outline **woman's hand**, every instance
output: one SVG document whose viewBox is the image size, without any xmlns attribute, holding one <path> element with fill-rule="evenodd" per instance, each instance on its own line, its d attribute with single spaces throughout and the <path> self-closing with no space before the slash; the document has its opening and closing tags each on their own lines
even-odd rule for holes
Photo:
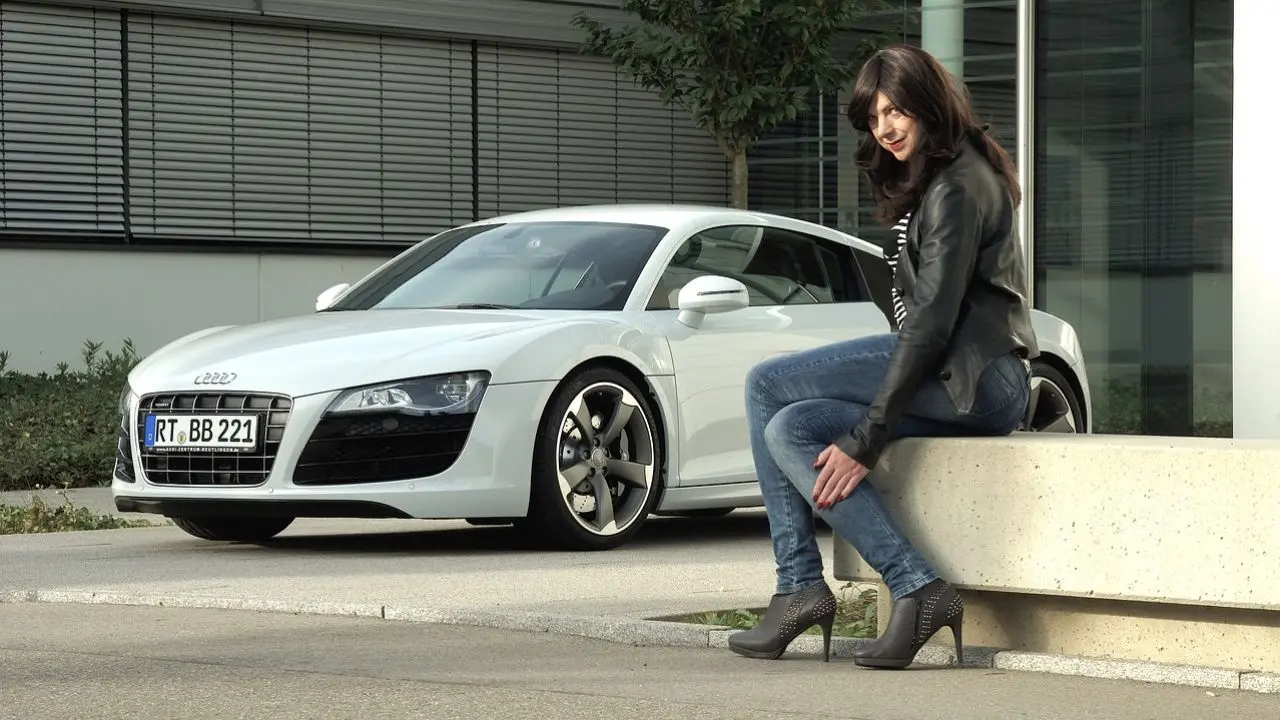
<svg viewBox="0 0 1280 720">
<path fill-rule="evenodd" d="M 869 470 L 838 447 L 833 444 L 822 450 L 813 467 L 821 469 L 812 495 L 818 509 L 827 509 L 850 495 L 861 481 L 869 474 Z"/>
</svg>

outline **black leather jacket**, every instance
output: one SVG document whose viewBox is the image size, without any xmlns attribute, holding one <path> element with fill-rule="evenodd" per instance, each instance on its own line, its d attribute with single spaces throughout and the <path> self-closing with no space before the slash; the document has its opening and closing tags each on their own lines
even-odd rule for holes
<svg viewBox="0 0 1280 720">
<path fill-rule="evenodd" d="M 959 412 L 971 411 L 980 375 L 993 359 L 1016 350 L 1029 360 L 1040 354 L 1030 317 L 1025 256 L 1018 238 L 1013 198 L 999 175 L 977 150 L 966 142 L 954 160 L 936 173 L 907 226 L 907 243 L 898 260 L 893 282 L 902 294 L 908 317 L 899 331 L 899 341 L 879 393 L 861 423 L 836 444 L 869 469 L 875 467 L 893 429 L 924 379 L 933 374 L 942 381 Z"/>
</svg>

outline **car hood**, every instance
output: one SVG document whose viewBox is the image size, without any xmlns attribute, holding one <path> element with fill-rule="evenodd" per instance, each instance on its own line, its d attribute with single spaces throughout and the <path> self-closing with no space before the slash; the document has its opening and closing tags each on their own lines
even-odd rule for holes
<svg viewBox="0 0 1280 720">
<path fill-rule="evenodd" d="M 189 389 L 278 392 L 298 396 L 410 377 L 469 370 L 495 370 L 520 347 L 541 332 L 585 318 L 583 313 L 554 311 L 432 310 L 380 310 L 370 311 L 329 312 L 204 331 L 176 341 L 147 357 L 130 376 L 135 392 Z M 226 377 L 226 384 L 203 385 L 196 381 L 209 372 Z M 505 381 L 498 373 L 493 382 Z"/>
</svg>

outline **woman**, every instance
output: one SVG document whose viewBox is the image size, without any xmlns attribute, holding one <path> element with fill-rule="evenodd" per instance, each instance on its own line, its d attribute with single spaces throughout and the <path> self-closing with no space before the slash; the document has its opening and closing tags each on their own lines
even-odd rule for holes
<svg viewBox="0 0 1280 720">
<path fill-rule="evenodd" d="M 899 44 L 876 53 L 859 72 L 847 114 L 852 126 L 868 134 L 855 157 L 869 180 L 882 222 L 895 228 L 884 255 L 894 275 L 892 333 L 846 341 L 762 362 L 749 373 L 746 396 L 751 446 L 770 526 L 777 571 L 777 589 L 758 627 L 729 637 L 730 648 L 742 655 L 770 659 L 780 656 L 795 637 L 817 623 L 822 628 L 827 661 L 837 601 L 823 578 L 823 563 L 815 537 L 814 510 L 879 573 L 892 594 L 892 613 L 885 634 L 854 655 L 857 665 L 899 669 L 910 665 L 922 644 L 943 627 L 951 627 L 961 661 L 962 601 L 896 525 L 867 479 L 890 440 L 904 437 L 1009 435 L 1027 412 L 1030 359 L 1039 354 L 1029 316 L 1024 259 L 1014 223 L 1020 190 L 1011 158 L 975 118 L 965 88 L 926 51 Z"/>
</svg>

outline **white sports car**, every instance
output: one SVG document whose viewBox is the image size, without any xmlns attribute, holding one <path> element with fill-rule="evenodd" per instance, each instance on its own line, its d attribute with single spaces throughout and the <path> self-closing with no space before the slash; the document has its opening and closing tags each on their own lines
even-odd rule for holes
<svg viewBox="0 0 1280 720">
<path fill-rule="evenodd" d="M 257 543 L 273 537 L 298 517 L 467 519 L 476 524 L 512 523 L 562 548 L 603 549 L 622 545 L 654 514 L 704 516 L 762 504 L 747 441 L 743 382 L 750 366 L 768 357 L 855 336 L 887 332 L 887 273 L 877 245 L 827 227 L 765 213 L 705 207 L 638 205 L 564 208 L 501 217 L 447 230 L 410 248 L 351 286 L 342 284 L 320 294 L 314 315 L 196 331 L 147 356 L 132 373 L 120 399 L 122 418 L 112 489 L 118 510 L 163 514 L 196 538 Z M 1038 311 L 1033 318 L 1043 353 L 1035 363 L 1033 407 L 1024 429 L 1038 432 L 1090 432 L 1091 404 L 1080 345 L 1070 324 Z"/>
</svg>

